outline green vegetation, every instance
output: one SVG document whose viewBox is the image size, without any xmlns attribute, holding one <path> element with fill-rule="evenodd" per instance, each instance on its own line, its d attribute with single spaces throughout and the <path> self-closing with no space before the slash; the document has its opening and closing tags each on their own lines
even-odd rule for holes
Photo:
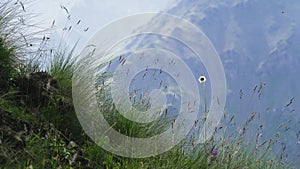
<svg viewBox="0 0 300 169">
<path fill-rule="evenodd" d="M 43 55 L 47 55 L 49 65 L 45 66 L 40 62 L 41 50 L 34 52 L 26 49 L 28 43 L 37 44 L 39 39 L 32 38 L 24 32 L 23 26 L 19 27 L 16 17 L 23 17 L 22 10 L 8 2 L 4 3 L 0 2 L 0 168 L 115 168 L 149 169 L 159 168 L 174 169 L 225 168 L 288 168 L 292 167 L 275 155 L 269 154 L 279 138 L 276 137 L 261 141 L 258 136 L 251 140 L 247 139 L 247 127 L 256 119 L 257 113 L 252 114 L 241 128 L 242 132 L 227 133 L 226 126 L 221 126 L 217 129 L 214 137 L 204 145 L 195 145 L 193 135 L 185 140 L 168 152 L 157 156 L 143 159 L 134 159 L 117 156 L 104 150 L 93 142 L 84 133 L 77 119 L 72 103 L 72 78 L 74 67 L 73 53 L 75 46 L 69 53 L 66 49 L 49 50 L 43 42 L 41 46 L 44 50 Z M 110 123 L 116 122 L 115 129 L 132 136 L 144 136 L 158 132 L 161 128 L 149 126 L 139 126 L 123 119 L 112 106 L 110 100 L 102 100 L 105 104 L 102 111 Z M 32 103 L 28 97 L 36 97 L 29 92 L 32 85 L 37 87 L 34 89 L 46 90 L 35 84 L 42 80 L 31 81 L 27 79 L 28 73 L 47 77 L 48 79 L 57 80 L 60 88 L 48 89 L 49 94 L 35 93 L 43 95 L 38 102 Z M 225 115 L 223 121 L 235 128 L 234 116 L 229 117 Z M 29 83 L 24 91 L 22 81 Z M 257 126 L 258 134 L 264 126 Z M 261 93 L 254 92 L 252 94 L 258 97 Z M 16 31 L 20 34 L 19 38 L 14 35 Z M 28 59 L 20 58 L 25 55 L 29 55 Z M 27 38 L 27 42 L 16 40 Z M 44 70 L 47 73 L 36 73 Z"/>
</svg>

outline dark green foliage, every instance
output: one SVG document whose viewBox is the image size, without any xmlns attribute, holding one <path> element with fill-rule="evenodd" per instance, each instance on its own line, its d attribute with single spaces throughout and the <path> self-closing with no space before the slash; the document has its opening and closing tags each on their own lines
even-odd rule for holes
<svg viewBox="0 0 300 169">
<path fill-rule="evenodd" d="M 8 88 L 9 82 L 11 78 L 15 77 L 17 73 L 14 67 L 14 51 L 13 49 L 6 46 L 3 39 L 0 36 L 0 93 L 2 90 L 2 92 Z"/>
</svg>

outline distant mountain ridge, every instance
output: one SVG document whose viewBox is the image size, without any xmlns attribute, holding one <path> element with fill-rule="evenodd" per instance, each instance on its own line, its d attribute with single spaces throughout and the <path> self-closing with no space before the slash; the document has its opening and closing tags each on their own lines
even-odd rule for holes
<svg viewBox="0 0 300 169">
<path fill-rule="evenodd" d="M 230 90 L 236 89 L 232 92 L 239 92 L 239 88 L 247 90 L 262 81 L 272 88 L 275 86 L 277 92 L 269 96 L 275 99 L 279 95 L 278 100 L 274 100 L 277 104 L 287 101 L 291 96 L 298 97 L 300 90 L 300 80 L 296 76 L 300 71 L 300 47 L 300 17 L 298 17 L 300 9 L 300 1 L 279 1 L 255 0 L 218 1 L 214 0 L 210 1 L 183 0 L 166 12 L 178 16 L 179 16 L 191 22 L 202 29 L 212 42 L 219 54 L 224 65 Z"/>
<path fill-rule="evenodd" d="M 295 122 L 292 124 L 292 132 L 287 135 L 285 139 L 289 140 L 292 147 L 293 155 L 299 156 L 299 146 L 295 145 L 295 132 L 299 131 L 300 119 L 300 78 L 298 78 L 300 71 L 300 1 L 293 0 L 289 1 L 245 0 L 222 1 L 216 0 L 181 0 L 175 5 L 167 9 L 167 13 L 181 17 L 190 21 L 203 31 L 213 43 L 223 63 L 226 75 L 228 86 L 228 93 L 226 110 L 237 115 L 241 118 L 248 118 L 247 111 L 259 111 L 263 112 L 270 107 L 271 114 L 266 114 L 264 119 L 267 127 L 276 128 L 276 122 L 292 118 Z M 258 103 L 255 110 L 249 109 L 240 109 L 241 103 L 239 97 L 241 89 L 250 95 L 254 86 L 262 82 L 267 83 L 262 99 L 257 101 Z M 294 98 L 293 107 L 294 113 L 282 113 L 282 109 L 293 96 Z M 251 104 L 250 96 L 243 99 L 243 105 Z"/>
</svg>

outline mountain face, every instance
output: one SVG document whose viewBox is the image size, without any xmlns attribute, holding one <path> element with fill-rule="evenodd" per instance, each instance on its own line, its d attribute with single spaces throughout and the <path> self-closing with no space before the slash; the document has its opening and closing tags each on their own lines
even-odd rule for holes
<svg viewBox="0 0 300 169">
<path fill-rule="evenodd" d="M 225 70 L 228 88 L 227 102 L 226 107 L 227 111 L 237 115 L 241 121 L 249 116 L 252 111 L 258 111 L 265 115 L 262 119 L 267 131 L 273 132 L 276 127 L 285 121 L 292 120 L 290 133 L 283 136 L 290 146 L 291 153 L 299 158 L 299 146 L 296 145 L 297 140 L 295 135 L 300 130 L 300 77 L 299 79 L 300 70 L 300 1 L 292 0 L 288 1 L 280 0 L 276 1 L 258 0 L 236 0 L 230 1 L 208 0 L 182 0 L 167 10 L 167 13 L 181 17 L 189 21 L 201 29 L 212 42 L 221 58 Z M 252 93 L 255 86 L 262 82 L 266 84 L 262 95 L 254 99 Z M 294 97 L 292 107 L 284 108 L 289 102 Z M 243 99 L 240 100 L 241 90 L 244 94 Z"/>
<path fill-rule="evenodd" d="M 188 0 L 182 0 L 176 5 L 168 9 L 167 13 L 178 16 L 188 20 L 202 30 L 209 38 L 215 47 L 224 65 L 229 91 L 227 106 L 235 111 L 233 104 L 239 99 L 240 89 L 251 93 L 253 87 L 261 82 L 266 83 L 264 98 L 267 103 L 265 106 L 274 108 L 276 110 L 282 108 L 293 96 L 295 99 L 294 107 L 296 110 L 297 120 L 299 120 L 299 113 L 300 105 L 297 101 L 300 93 L 300 80 L 297 75 L 300 73 L 300 17 L 298 17 L 300 10 L 300 1 L 276 1 L 272 2 L 265 0 L 239 0 L 222 2 L 215 0 L 210 1 Z"/>
</svg>

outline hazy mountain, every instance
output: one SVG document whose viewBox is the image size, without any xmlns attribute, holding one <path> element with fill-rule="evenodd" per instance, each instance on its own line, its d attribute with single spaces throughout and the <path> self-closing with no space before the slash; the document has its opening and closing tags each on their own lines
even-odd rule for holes
<svg viewBox="0 0 300 169">
<path fill-rule="evenodd" d="M 224 1 L 216 0 L 182 0 L 167 9 L 167 13 L 181 17 L 189 21 L 202 30 L 211 41 L 220 56 L 225 69 L 228 91 L 226 107 L 226 112 L 236 115 L 236 122 L 243 124 L 246 119 L 250 116 L 252 112 L 260 112 L 261 119 L 249 130 L 256 131 L 258 124 L 264 124 L 263 140 L 283 129 L 278 129 L 277 126 L 283 124 L 283 128 L 289 129 L 282 134 L 282 142 L 286 142 L 288 146 L 287 150 L 292 159 L 299 158 L 300 147 L 297 143 L 296 133 L 300 131 L 300 104 L 299 100 L 300 88 L 300 78 L 297 78 L 300 73 L 300 17 L 298 17 L 300 9 L 300 1 L 293 0 L 289 1 L 245 0 Z M 162 37 L 158 35 L 151 36 L 145 35 L 140 35 L 129 41 L 127 47 L 132 49 L 145 48 L 158 48 L 171 49 L 172 52 L 180 56 L 185 54 L 189 50 L 179 41 Z M 180 29 L 174 22 L 167 20 L 156 20 L 155 18 L 148 24 L 144 28 L 158 31 L 163 30 L 170 30 L 171 35 L 180 35 L 184 30 L 184 26 Z M 196 77 L 202 74 L 208 76 L 204 66 L 192 56 L 183 58 Z M 137 76 L 133 85 L 146 89 L 152 89 L 160 85 L 160 80 L 155 80 L 151 83 L 141 83 L 142 77 Z M 261 95 L 257 93 L 260 83 L 266 84 Z M 186 38 L 194 43 L 193 31 Z M 290 101 L 294 97 L 292 105 L 286 108 L 285 107 Z M 169 90 L 170 96 L 177 92 L 176 90 Z M 256 94 L 253 94 L 253 90 L 257 84 Z M 243 99 L 239 98 L 243 92 Z M 210 82 L 208 77 L 208 86 L 210 86 Z M 153 75 L 152 79 L 157 79 Z M 160 77 L 160 79 L 165 79 L 165 77 Z M 124 57 L 129 56 L 125 53 Z M 170 84 L 164 85 L 170 87 Z"/>
<path fill-rule="evenodd" d="M 296 75 L 300 72 L 299 65 L 300 67 L 300 28 L 300 18 L 298 16 L 300 9 L 300 1 L 275 1 L 271 3 L 265 0 L 261 1 L 232 1 L 228 2 L 214 1 L 208 1 L 184 0 L 179 2 L 176 6 L 169 10 L 168 13 L 183 17 L 202 29 L 212 42 L 216 48 L 223 62 L 225 69 L 230 90 L 239 93 L 240 88 L 246 90 L 254 87 L 254 85 L 260 82 L 265 82 L 270 90 L 272 89 L 268 95 L 274 101 L 274 105 L 284 105 L 292 95 L 297 98 L 300 91 L 299 79 Z"/>
<path fill-rule="evenodd" d="M 241 119 L 248 116 L 247 112 L 256 111 L 264 111 L 269 108 L 264 117 L 263 122 L 268 128 L 266 129 L 272 131 L 279 123 L 292 118 L 291 131 L 283 137 L 290 143 L 290 150 L 299 157 L 300 146 L 296 144 L 296 134 L 300 129 L 300 104 L 299 100 L 300 88 L 300 78 L 298 77 L 300 73 L 300 1 L 293 0 L 289 1 L 280 0 L 276 1 L 258 0 L 238 0 L 230 1 L 208 0 L 182 0 L 167 10 L 167 13 L 182 17 L 190 21 L 202 30 L 212 42 L 220 56 L 224 66 L 228 85 L 227 110 L 238 115 Z M 254 101 L 251 95 L 253 87 L 261 82 L 267 83 L 261 99 Z M 293 107 L 288 109 L 283 109 L 292 97 L 294 97 Z M 241 103 L 239 96 L 241 88 L 246 95 Z"/>
</svg>

